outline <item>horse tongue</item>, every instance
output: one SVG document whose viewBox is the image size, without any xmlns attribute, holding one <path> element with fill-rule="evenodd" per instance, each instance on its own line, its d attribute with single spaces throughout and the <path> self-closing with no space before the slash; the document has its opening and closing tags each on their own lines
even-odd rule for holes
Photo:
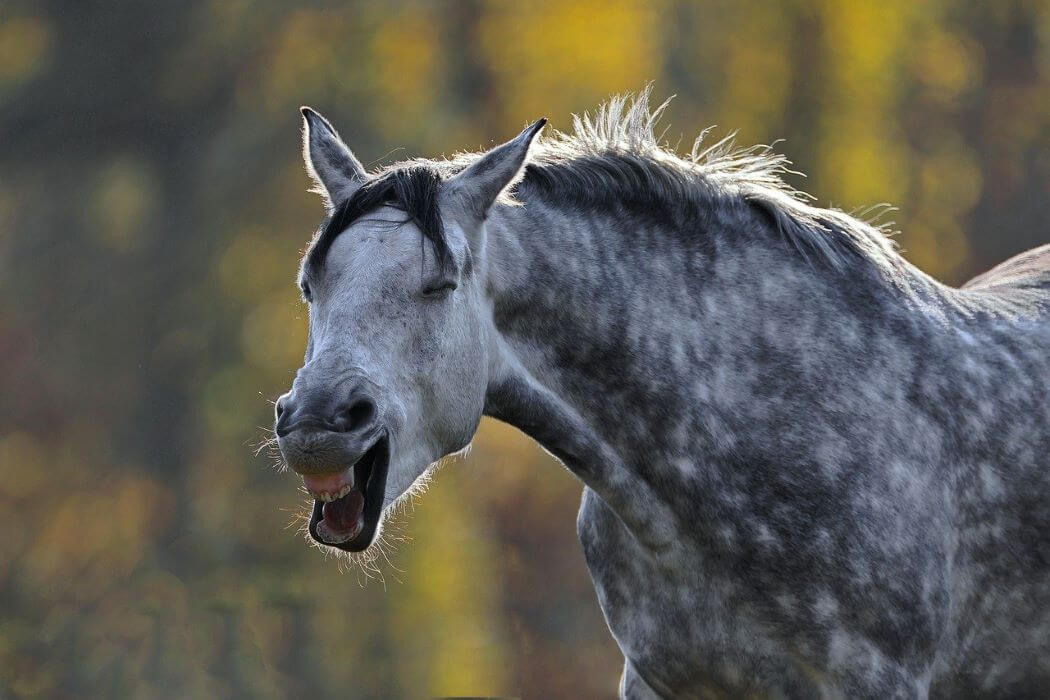
<svg viewBox="0 0 1050 700">
<path fill-rule="evenodd" d="M 361 491 L 354 488 L 344 497 L 331 502 L 324 503 L 322 511 L 323 519 L 319 526 L 319 532 L 332 535 L 335 541 L 345 541 L 351 539 L 357 535 L 363 526 L 364 497 Z"/>
</svg>

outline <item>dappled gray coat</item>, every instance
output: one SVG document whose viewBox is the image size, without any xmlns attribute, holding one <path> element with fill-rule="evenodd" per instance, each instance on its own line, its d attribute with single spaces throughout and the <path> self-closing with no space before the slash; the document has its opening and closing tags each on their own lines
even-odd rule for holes
<svg viewBox="0 0 1050 700">
<path fill-rule="evenodd" d="M 489 153 L 411 162 L 366 175 L 328 123 L 307 111 L 307 158 L 332 213 L 306 257 L 301 280 L 312 305 L 308 360 L 279 406 L 278 434 L 287 463 L 309 481 L 361 490 L 361 500 L 341 507 L 338 494 L 319 493 L 309 531 L 320 542 L 369 556 L 385 515 L 426 472 L 429 464 L 467 444 L 483 412 L 518 426 L 554 453 L 586 486 L 577 527 L 605 619 L 626 658 L 620 692 L 626 697 L 1050 697 L 1050 247 L 1029 251 L 956 290 L 940 284 L 903 260 L 879 229 L 836 211 L 808 207 L 779 180 L 784 161 L 766 150 L 733 151 L 726 143 L 681 159 L 658 146 L 645 96 L 633 103 L 615 98 L 595 118 L 577 120 L 575 133 L 536 139 L 542 123 Z M 296 433 L 307 406 L 330 406 L 334 386 L 355 396 L 358 420 L 316 421 Z"/>
</svg>

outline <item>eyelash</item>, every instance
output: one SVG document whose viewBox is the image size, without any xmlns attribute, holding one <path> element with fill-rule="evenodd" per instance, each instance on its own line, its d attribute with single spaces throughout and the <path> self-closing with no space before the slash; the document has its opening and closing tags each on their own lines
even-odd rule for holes
<svg viewBox="0 0 1050 700">
<path fill-rule="evenodd" d="M 438 296 L 445 292 L 449 292 L 457 288 L 457 283 L 449 283 L 439 286 L 424 288 L 421 293 L 425 297 L 433 297 Z"/>
</svg>

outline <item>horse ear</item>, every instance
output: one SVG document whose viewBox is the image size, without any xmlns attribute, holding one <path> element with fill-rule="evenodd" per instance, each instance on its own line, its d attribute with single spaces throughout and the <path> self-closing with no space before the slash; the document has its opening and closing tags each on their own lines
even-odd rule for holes
<svg viewBox="0 0 1050 700">
<path fill-rule="evenodd" d="M 490 150 L 461 172 L 447 182 L 447 194 L 474 221 L 482 221 L 500 194 L 517 182 L 523 174 L 526 161 L 532 143 L 548 120 L 543 118 L 529 126 L 514 139 Z"/>
<path fill-rule="evenodd" d="M 366 174 L 362 165 L 343 142 L 333 127 L 322 115 L 310 108 L 305 106 L 300 109 L 304 119 L 303 136 L 303 155 L 308 172 L 316 184 L 313 190 L 321 194 L 329 208 L 346 199 L 364 183 Z"/>
</svg>

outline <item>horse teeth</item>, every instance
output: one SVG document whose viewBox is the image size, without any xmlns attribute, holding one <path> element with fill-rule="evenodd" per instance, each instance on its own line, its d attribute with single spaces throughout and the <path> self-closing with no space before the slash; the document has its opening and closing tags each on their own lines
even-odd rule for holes
<svg viewBox="0 0 1050 700">
<path fill-rule="evenodd" d="M 311 492 L 311 494 L 318 500 L 324 503 L 329 503 L 339 499 L 347 495 L 353 488 L 353 486 L 348 484 L 343 486 L 339 491 L 334 493 L 324 492 Z"/>
</svg>

